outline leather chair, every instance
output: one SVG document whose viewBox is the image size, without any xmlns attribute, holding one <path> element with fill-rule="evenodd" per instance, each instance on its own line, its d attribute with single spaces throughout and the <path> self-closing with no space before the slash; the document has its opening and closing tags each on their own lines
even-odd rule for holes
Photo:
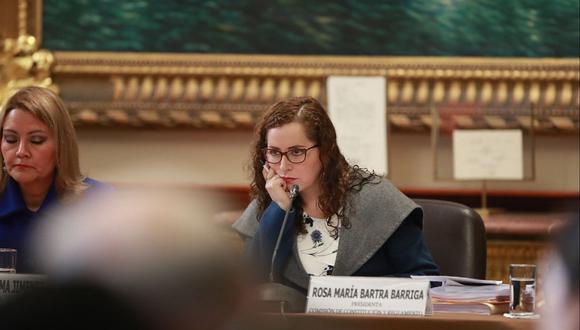
<svg viewBox="0 0 580 330">
<path fill-rule="evenodd" d="M 425 240 L 442 275 L 457 276 L 485 279 L 486 271 L 486 233 L 482 218 L 472 209 L 464 205 L 448 201 L 427 199 L 415 199 L 413 200 L 423 208 L 423 232 Z"/>
</svg>

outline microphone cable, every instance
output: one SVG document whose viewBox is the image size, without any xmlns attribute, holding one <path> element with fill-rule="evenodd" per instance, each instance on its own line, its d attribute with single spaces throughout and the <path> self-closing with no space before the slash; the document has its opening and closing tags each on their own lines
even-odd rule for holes
<svg viewBox="0 0 580 330">
<path fill-rule="evenodd" d="M 270 282 L 274 282 L 274 265 L 277 255 L 279 247 L 281 243 L 281 239 L 286 225 L 289 214 L 293 209 L 293 204 L 295 199 L 299 193 L 299 185 L 293 185 L 290 190 L 290 204 L 288 210 L 286 210 L 282 225 L 279 232 L 274 250 L 272 256 L 270 267 L 270 272 L 268 278 Z"/>
</svg>

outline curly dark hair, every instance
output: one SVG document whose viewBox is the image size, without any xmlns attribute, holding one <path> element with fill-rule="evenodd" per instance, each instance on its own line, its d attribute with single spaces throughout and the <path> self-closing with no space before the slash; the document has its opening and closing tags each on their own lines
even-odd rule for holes
<svg viewBox="0 0 580 330">
<path fill-rule="evenodd" d="M 335 227 L 331 234 L 336 237 L 338 233 L 338 225 L 349 228 L 350 224 L 349 220 L 345 215 L 349 206 L 348 193 L 352 191 L 360 191 L 365 184 L 371 182 L 379 182 L 380 178 L 373 172 L 354 166 L 350 166 L 338 148 L 335 129 L 327 113 L 319 101 L 311 97 L 293 97 L 273 104 L 265 113 L 255 128 L 249 167 L 253 178 L 250 191 L 251 197 L 256 199 L 258 204 L 258 216 L 260 217 L 271 201 L 270 197 L 265 187 L 265 181 L 262 172 L 264 162 L 263 149 L 267 147 L 267 134 L 270 129 L 277 128 L 290 123 L 296 122 L 303 125 L 307 138 L 314 142 L 318 147 L 322 169 L 319 182 L 321 194 L 318 201 L 318 205 L 328 219 L 328 225 Z M 331 218 L 335 213 L 340 223 L 336 224 L 331 224 Z M 299 232 L 306 232 L 302 222 L 297 222 Z M 301 200 L 296 205 L 300 206 Z"/>
</svg>

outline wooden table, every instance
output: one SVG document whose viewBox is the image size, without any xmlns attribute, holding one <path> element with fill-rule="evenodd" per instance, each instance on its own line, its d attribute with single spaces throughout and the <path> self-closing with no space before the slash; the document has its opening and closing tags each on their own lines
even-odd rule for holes
<svg viewBox="0 0 580 330">
<path fill-rule="evenodd" d="M 287 329 L 312 330 L 358 330 L 391 329 L 411 329 L 430 330 L 434 329 L 455 330 L 532 330 L 537 328 L 538 320 L 509 319 L 499 315 L 453 314 L 437 314 L 429 316 L 378 316 L 354 315 L 308 314 L 300 313 L 282 316 L 278 314 L 263 314 L 253 319 L 252 324 L 249 328 L 278 330 Z"/>
</svg>

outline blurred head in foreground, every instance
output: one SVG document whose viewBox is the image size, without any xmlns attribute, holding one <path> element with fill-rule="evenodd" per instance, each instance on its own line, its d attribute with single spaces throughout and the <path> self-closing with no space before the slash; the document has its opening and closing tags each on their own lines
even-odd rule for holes
<svg viewBox="0 0 580 330">
<path fill-rule="evenodd" d="M 69 283 L 80 280 L 98 285 L 112 292 L 135 309 L 146 324 L 159 329 L 218 329 L 230 321 L 241 301 L 243 294 L 244 274 L 234 258 L 236 254 L 232 252 L 224 232 L 211 224 L 212 204 L 202 198 L 167 193 L 143 194 L 121 192 L 98 197 L 54 213 L 38 232 L 35 249 L 39 262 L 50 277 L 57 283 Z"/>
<path fill-rule="evenodd" d="M 576 330 L 580 328 L 580 318 L 579 311 L 580 305 L 579 282 L 579 233 L 580 229 L 578 215 L 575 215 L 569 224 L 560 230 L 554 242 L 554 252 L 546 259 L 547 269 L 544 280 L 544 295 L 546 303 L 542 312 L 541 329 L 546 330 L 550 329 L 571 330 Z"/>
</svg>

